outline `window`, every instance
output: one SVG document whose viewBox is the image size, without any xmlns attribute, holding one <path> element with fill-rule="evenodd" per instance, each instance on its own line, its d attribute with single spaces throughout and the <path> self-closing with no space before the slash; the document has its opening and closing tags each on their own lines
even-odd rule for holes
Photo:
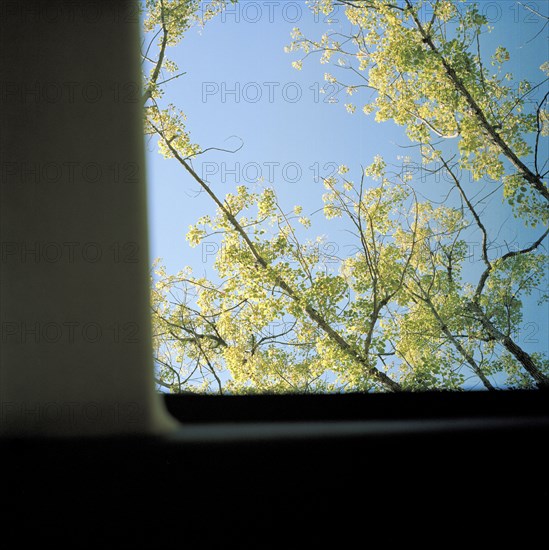
<svg viewBox="0 0 549 550">
<path fill-rule="evenodd" d="M 547 61 L 542 42 L 548 13 L 546 4 L 450 2 L 313 2 L 311 7 L 300 3 L 240 2 L 166 2 L 147 2 L 143 51 L 145 75 L 153 257 L 153 322 L 157 386 L 160 391 L 179 393 L 187 391 L 221 394 L 378 392 L 407 390 L 532 388 L 547 385 L 547 186 Z"/>
<path fill-rule="evenodd" d="M 142 103 L 134 92 L 139 73 L 136 3 L 129 2 L 29 2 L 0 2 L 0 465 L 4 506 L 2 532 L 42 543 L 49 533 L 102 543 L 115 540 L 128 544 L 170 539 L 197 547 L 261 546 L 264 539 L 281 549 L 302 538 L 308 547 L 335 535 L 338 547 L 354 547 L 356 540 L 383 532 L 392 542 L 396 524 L 408 539 L 428 522 L 455 535 L 464 521 L 504 519 L 507 540 L 516 523 L 524 541 L 523 518 L 535 522 L 546 496 L 546 484 L 524 479 L 524 472 L 538 471 L 547 436 L 547 400 L 544 391 L 309 395 L 252 396 L 165 396 L 170 412 L 185 423 L 165 437 L 157 437 L 169 427 L 153 387 L 149 326 L 148 261 L 142 162 Z M 403 529 L 403 517 L 413 523 L 413 529 Z"/>
</svg>

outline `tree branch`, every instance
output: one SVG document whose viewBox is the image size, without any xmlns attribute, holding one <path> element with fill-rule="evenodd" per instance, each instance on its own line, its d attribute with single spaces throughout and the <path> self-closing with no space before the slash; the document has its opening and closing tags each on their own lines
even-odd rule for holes
<svg viewBox="0 0 549 550">
<path fill-rule="evenodd" d="M 229 222 L 245 243 L 255 259 L 257 265 L 272 276 L 276 285 L 284 291 L 326 334 L 338 347 L 358 363 L 379 383 L 391 391 L 401 391 L 401 385 L 371 364 L 369 360 L 360 353 L 323 318 L 311 305 L 304 303 L 299 293 L 289 286 L 282 278 L 271 271 L 268 263 L 263 257 L 235 217 L 227 207 L 217 196 L 213 191 L 181 156 L 173 146 L 170 140 L 166 139 L 161 130 L 151 122 L 151 126 L 164 141 L 176 159 L 212 199 Z"/>
<path fill-rule="evenodd" d="M 413 5 L 410 0 L 405 0 L 406 4 L 417 27 L 422 37 L 423 41 L 440 61 L 443 66 L 447 76 L 457 90 L 464 98 L 482 127 L 492 141 L 517 169 L 524 179 L 529 182 L 549 203 L 549 190 L 542 180 L 540 175 L 536 174 L 526 166 L 503 139 L 494 126 L 490 124 L 482 110 L 454 69 L 446 60 L 434 43 L 429 33 L 428 34 L 413 9 Z"/>
</svg>

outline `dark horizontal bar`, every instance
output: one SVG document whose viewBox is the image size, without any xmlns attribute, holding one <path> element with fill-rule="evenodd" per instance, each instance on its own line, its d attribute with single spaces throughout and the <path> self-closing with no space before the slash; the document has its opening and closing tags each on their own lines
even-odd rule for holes
<svg viewBox="0 0 549 550">
<path fill-rule="evenodd" d="M 372 394 L 302 395 L 294 394 L 272 395 L 224 396 L 194 395 L 190 394 L 164 396 L 168 410 L 177 420 L 187 423 L 268 422 L 378 420 L 397 420 L 418 419 L 533 416 L 549 416 L 549 392 L 538 390 L 512 390 L 493 392 L 433 392 L 386 394 Z"/>
</svg>

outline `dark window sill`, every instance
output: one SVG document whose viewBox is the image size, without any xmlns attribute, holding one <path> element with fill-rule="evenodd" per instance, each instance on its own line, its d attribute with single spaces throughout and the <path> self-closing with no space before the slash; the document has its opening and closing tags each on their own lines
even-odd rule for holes
<svg viewBox="0 0 549 550">
<path fill-rule="evenodd" d="M 350 534 L 398 528 L 404 519 L 421 527 L 426 520 L 450 533 L 460 528 L 460 517 L 487 523 L 507 532 L 515 524 L 522 534 L 520 517 L 535 524 L 535 515 L 546 509 L 549 493 L 546 471 L 546 442 L 549 438 L 548 393 L 532 392 L 499 393 L 314 396 L 267 396 L 239 397 L 169 396 L 165 399 L 171 413 L 182 422 L 180 430 L 168 437 L 0 441 L 0 463 L 3 497 L 9 505 L 4 525 L 20 538 L 29 516 L 39 541 L 48 530 L 66 535 L 70 530 L 98 543 L 105 540 L 103 532 L 95 527 L 97 514 L 117 529 L 117 540 L 127 543 L 192 542 L 191 548 L 226 548 L 229 541 L 239 548 L 267 548 L 256 541 L 270 541 L 274 534 L 285 540 L 301 534 L 306 542 L 303 548 L 312 548 L 311 537 L 322 543 L 327 527 L 339 542 L 334 548 L 359 548 L 349 539 Z M 282 540 L 275 548 L 293 548 Z"/>
<path fill-rule="evenodd" d="M 165 395 L 164 399 L 170 413 L 182 423 L 295 422 L 318 421 L 413 420 L 470 418 L 508 418 L 542 416 L 549 417 L 549 391 L 527 391 L 469 392 L 436 392 L 389 394 L 304 395 L 205 396 L 197 395 Z"/>
</svg>

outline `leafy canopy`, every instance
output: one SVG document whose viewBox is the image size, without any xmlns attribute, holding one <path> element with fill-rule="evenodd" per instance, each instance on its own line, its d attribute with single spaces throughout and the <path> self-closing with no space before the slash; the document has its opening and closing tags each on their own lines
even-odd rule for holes
<svg viewBox="0 0 549 550">
<path fill-rule="evenodd" d="M 196 277 L 188 267 L 171 276 L 157 260 L 151 278 L 157 384 L 170 391 L 213 391 L 218 393 L 380 391 L 547 386 L 549 382 L 549 363 L 543 352 L 526 350 L 519 336 L 525 325 L 525 302 L 536 294 L 540 308 L 547 301 L 544 241 L 547 235 L 549 193 L 545 177 L 548 125 L 547 96 L 535 104 L 528 98 L 537 87 L 547 87 L 548 63 L 541 67 L 539 82 L 518 81 L 505 69 L 511 54 L 501 45 L 487 56 L 481 48 L 488 23 L 476 4 L 456 1 L 316 0 L 310 9 L 329 15 L 336 5 L 343 5 L 352 32 L 346 35 L 328 26 L 320 37 L 306 37 L 296 27 L 286 51 L 299 57 L 292 64 L 299 71 L 312 55 L 331 68 L 323 77 L 329 83 L 344 87 L 352 101 L 345 105 L 350 114 L 360 110 L 380 123 L 391 121 L 403 127 L 426 171 L 445 171 L 451 192 L 441 205 L 419 194 L 413 172 L 393 172 L 379 155 L 352 180 L 349 168 L 342 164 L 337 174 L 322 181 L 323 216 L 350 233 L 354 246 L 346 256 L 327 256 L 303 205 L 283 206 L 274 187 L 253 191 L 243 184 L 222 198 L 192 168 L 192 158 L 207 152 L 191 141 L 180 108 L 164 101 L 164 89 L 180 70 L 166 56 L 166 49 L 177 45 L 191 25 L 214 16 L 225 4 L 220 0 L 199 18 L 197 0 L 148 0 L 145 29 L 152 40 L 143 57 L 148 70 L 144 96 L 146 133 L 157 136 L 160 153 L 174 160 L 211 196 L 215 210 L 202 216 L 190 227 L 186 238 L 192 247 L 217 237 L 219 245 L 212 278 Z M 494 187 L 489 192 L 509 204 L 518 220 L 539 232 L 535 241 L 514 249 L 501 247 L 464 175 L 477 182 L 488 178 Z M 479 241 L 479 264 L 470 269 L 470 240 Z"/>
</svg>

